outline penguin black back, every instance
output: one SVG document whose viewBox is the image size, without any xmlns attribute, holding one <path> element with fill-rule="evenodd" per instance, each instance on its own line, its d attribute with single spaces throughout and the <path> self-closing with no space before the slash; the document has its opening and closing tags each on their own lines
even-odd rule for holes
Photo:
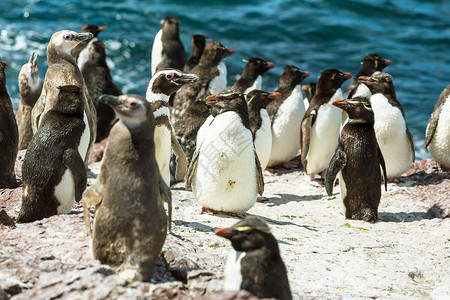
<svg viewBox="0 0 450 300">
<path fill-rule="evenodd" d="M 181 70 L 183 69 L 186 62 L 186 54 L 182 43 L 179 36 L 179 20 L 175 17 L 168 16 L 163 19 L 162 24 L 162 34 L 161 39 L 163 47 L 162 60 L 156 68 L 156 71 L 163 68 L 173 68 Z"/>
<path fill-rule="evenodd" d="M 183 72 L 187 73 L 195 67 L 198 63 L 206 45 L 206 40 L 205 36 L 201 35 L 194 35 L 192 36 L 191 45 L 191 50 L 189 58 L 184 67 L 184 68 Z"/>
</svg>

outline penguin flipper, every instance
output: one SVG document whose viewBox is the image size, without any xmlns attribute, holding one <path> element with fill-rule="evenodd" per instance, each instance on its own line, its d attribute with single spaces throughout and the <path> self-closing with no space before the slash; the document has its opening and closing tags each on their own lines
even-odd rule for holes
<svg viewBox="0 0 450 300">
<path fill-rule="evenodd" d="M 172 211 L 172 198 L 170 189 L 161 177 L 160 176 L 159 186 L 160 194 L 162 201 L 166 202 L 168 205 L 168 222 L 167 226 L 169 234 L 171 231 Z"/>
<path fill-rule="evenodd" d="M 329 166 L 326 173 L 324 185 L 327 192 L 328 196 L 332 196 L 333 189 L 337 174 L 344 168 L 347 162 L 347 157 L 345 152 L 344 151 L 341 143 L 339 143 L 334 155 L 330 161 Z"/>
<path fill-rule="evenodd" d="M 407 127 L 406 130 L 406 131 L 409 143 L 410 149 L 412 153 L 412 160 L 414 163 L 415 159 L 415 150 L 413 141 L 413 137 L 411 133 Z"/>
<path fill-rule="evenodd" d="M 176 159 L 176 164 L 175 179 L 179 181 L 183 180 L 187 172 L 187 161 L 186 156 L 181 147 L 176 137 L 173 129 L 171 129 L 171 144 L 172 150 L 175 154 L 177 158 Z"/>
<path fill-rule="evenodd" d="M 384 158 L 382 154 L 381 149 L 377 145 L 378 151 L 379 163 L 381 167 L 383 174 L 384 181 L 385 191 L 387 191 L 387 176 L 385 163 Z"/>
<path fill-rule="evenodd" d="M 200 151 L 199 152 L 200 148 L 199 146 L 194 153 L 188 169 L 186 177 L 186 181 L 185 186 L 186 190 L 191 190 L 192 188 L 192 181 L 195 175 L 197 170 L 198 162 Z"/>
<path fill-rule="evenodd" d="M 306 172 L 307 165 L 307 161 L 306 159 L 308 152 L 310 143 L 310 139 L 311 129 L 315 122 L 317 115 L 317 111 L 316 109 L 312 109 L 309 113 L 307 112 L 304 117 L 301 123 L 300 138 L 301 158 L 302 164 Z"/>
<path fill-rule="evenodd" d="M 255 167 L 256 174 L 257 190 L 259 195 L 262 196 L 262 195 L 264 191 L 264 182 L 262 170 L 259 159 L 257 155 L 256 151 L 254 151 L 256 168 Z"/>
<path fill-rule="evenodd" d="M 100 180 L 100 178 L 97 178 L 93 185 L 87 188 L 84 192 L 82 197 L 83 211 L 84 218 L 86 231 L 88 236 L 92 235 L 91 234 L 90 217 L 89 213 L 91 206 L 100 204 L 102 201 L 102 192 L 103 186 Z"/>
<path fill-rule="evenodd" d="M 64 151 L 62 159 L 64 164 L 71 172 L 74 179 L 75 193 L 75 199 L 78 203 L 81 200 L 83 192 L 86 188 L 87 182 L 87 176 L 86 169 L 84 161 L 81 157 L 77 149 L 69 148 Z"/>
</svg>

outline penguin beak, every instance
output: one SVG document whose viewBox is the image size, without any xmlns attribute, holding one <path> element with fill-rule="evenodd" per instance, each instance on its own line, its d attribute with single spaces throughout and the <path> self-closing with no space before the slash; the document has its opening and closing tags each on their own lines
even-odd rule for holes
<svg viewBox="0 0 450 300">
<path fill-rule="evenodd" d="M 235 50 L 231 48 L 227 48 L 223 56 L 223 58 L 228 57 L 228 56 L 233 54 L 237 52 Z"/>
<path fill-rule="evenodd" d="M 352 74 L 348 72 L 345 72 L 344 75 L 344 77 L 346 80 L 352 78 Z"/>
<path fill-rule="evenodd" d="M 303 71 L 305 78 L 310 76 L 311 74 L 311 73 L 307 71 Z"/>
<path fill-rule="evenodd" d="M 384 61 L 383 61 L 385 66 L 389 66 L 392 65 L 392 61 L 390 60 L 385 59 Z"/>
<path fill-rule="evenodd" d="M 342 99 L 338 99 L 334 101 L 333 100 L 332 105 L 333 105 L 340 108 L 344 107 L 348 105 L 348 102 L 346 100 Z"/>
<path fill-rule="evenodd" d="M 219 102 L 221 99 L 216 96 L 218 95 L 211 95 L 207 96 L 206 100 L 210 100 L 205 103 L 208 105 L 212 105 Z"/>
<path fill-rule="evenodd" d="M 303 92 L 306 92 L 308 88 L 308 85 L 302 85 L 301 88 Z"/>
<path fill-rule="evenodd" d="M 358 83 L 364 83 L 364 84 L 369 82 L 371 81 L 369 76 L 359 76 L 358 79 Z"/>
<path fill-rule="evenodd" d="M 75 39 L 73 40 L 80 42 L 84 40 L 91 39 L 95 36 L 92 33 L 88 32 L 85 33 L 77 33 Z"/>
<path fill-rule="evenodd" d="M 32 63 L 33 67 L 36 67 L 37 60 L 39 56 L 39 54 L 35 52 L 33 52 L 32 56 L 33 58 Z"/>
<path fill-rule="evenodd" d="M 275 67 L 274 63 L 270 62 L 267 63 L 269 69 L 271 69 Z"/>
<path fill-rule="evenodd" d="M 7 68 L 10 64 L 6 61 L 1 61 L 0 59 L 0 64 L 4 65 L 3 66 L 3 68 Z"/>
<path fill-rule="evenodd" d="M 269 99 L 274 100 L 280 99 L 282 96 L 282 94 L 278 92 L 275 91 L 275 92 L 270 93 L 268 96 Z"/>
<path fill-rule="evenodd" d="M 182 74 L 181 77 L 174 77 L 173 82 L 177 83 L 178 84 L 186 84 L 196 82 L 199 80 L 199 76 L 198 76 L 195 74 Z"/>
<path fill-rule="evenodd" d="M 107 29 L 106 28 L 105 26 L 99 26 L 98 29 L 99 32 L 101 32 Z"/>
<path fill-rule="evenodd" d="M 215 231 L 215 233 L 216 235 L 229 239 L 231 238 L 233 234 L 233 230 L 230 228 L 220 228 Z"/>
<path fill-rule="evenodd" d="M 120 98 L 116 96 L 108 95 L 104 94 L 99 97 L 99 101 L 103 102 L 113 107 L 119 106 L 123 104 L 122 103 L 119 99 Z"/>
</svg>

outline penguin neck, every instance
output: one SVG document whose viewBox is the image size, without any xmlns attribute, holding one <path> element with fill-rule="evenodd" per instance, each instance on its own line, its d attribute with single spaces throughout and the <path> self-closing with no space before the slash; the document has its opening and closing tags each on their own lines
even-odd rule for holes
<svg viewBox="0 0 450 300">
<path fill-rule="evenodd" d="M 50 44 L 47 49 L 47 55 L 48 65 L 62 63 L 68 63 L 78 68 L 74 58 L 70 52 L 71 51 L 64 51 L 58 48 L 53 44 Z"/>
<path fill-rule="evenodd" d="M 283 98 L 283 99 L 287 99 L 291 94 L 296 87 L 297 87 L 300 82 L 299 82 L 292 80 L 291 81 L 285 82 L 280 82 L 277 92 L 281 93 Z"/>
</svg>

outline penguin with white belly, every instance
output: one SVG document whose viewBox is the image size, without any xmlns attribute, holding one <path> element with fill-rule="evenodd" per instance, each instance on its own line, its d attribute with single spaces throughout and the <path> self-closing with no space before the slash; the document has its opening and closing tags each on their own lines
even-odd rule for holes
<svg viewBox="0 0 450 300">
<path fill-rule="evenodd" d="M 342 117 L 342 111 L 338 108 L 332 105 L 333 101 L 342 98 L 341 86 L 344 81 L 352 77 L 351 73 L 344 73 L 336 69 L 329 69 L 322 72 L 317 83 L 316 92 L 301 122 L 300 138 L 302 163 L 306 173 L 309 175 L 309 183 L 314 186 L 323 186 L 323 178 L 329 162 L 333 155 L 337 145 Z M 322 178 L 316 180 L 314 176 L 320 172 Z"/>
<path fill-rule="evenodd" d="M 189 167 L 186 182 L 186 189 L 192 188 L 194 198 L 202 207 L 202 212 L 213 213 L 217 211 L 227 212 L 242 215 L 255 204 L 258 192 L 262 196 L 264 185 L 261 168 L 253 142 L 253 136 L 251 131 L 247 105 L 243 94 L 227 91 L 217 95 L 212 95 L 207 98 L 209 105 L 213 105 L 218 114 L 205 130 L 204 138 L 198 144 Z"/>
<path fill-rule="evenodd" d="M 51 215 L 69 213 L 75 201 L 80 201 L 87 182 L 87 175 L 84 162 L 84 151 L 80 149 L 82 136 L 86 126 L 83 120 L 83 102 L 81 89 L 77 86 L 64 86 L 59 88 L 58 98 L 54 106 L 42 117 L 41 125 L 31 140 L 25 156 L 22 168 L 23 184 L 22 206 L 17 221 L 21 222 L 30 222 L 52 216 Z"/>
</svg>

